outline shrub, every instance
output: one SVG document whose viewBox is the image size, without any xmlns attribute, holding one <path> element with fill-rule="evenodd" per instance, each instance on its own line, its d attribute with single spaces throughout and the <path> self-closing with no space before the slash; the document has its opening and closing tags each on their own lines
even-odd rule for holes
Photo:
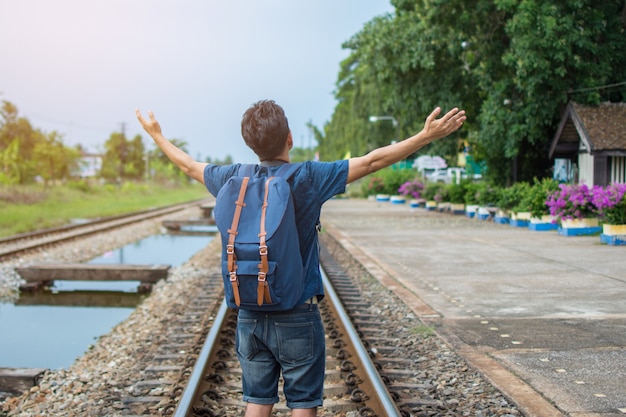
<svg viewBox="0 0 626 417">
<path fill-rule="evenodd" d="M 525 198 L 527 193 L 529 192 L 530 186 L 527 182 L 518 182 L 509 187 L 501 188 L 497 191 L 496 201 L 496 205 L 500 210 L 507 211 L 512 211 L 516 213 L 520 211 L 526 211 L 525 208 L 520 210 L 520 204 Z"/>
<path fill-rule="evenodd" d="M 416 179 L 410 180 L 412 181 L 407 181 L 401 185 L 398 189 L 398 194 L 408 196 L 415 199 L 419 199 L 424 189 L 424 184 L 420 181 Z"/>
<path fill-rule="evenodd" d="M 78 180 L 67 181 L 66 185 L 68 188 L 84 192 L 91 192 L 92 188 L 89 182 L 85 179 L 82 179 Z"/>
<path fill-rule="evenodd" d="M 410 181 L 415 177 L 415 171 L 408 169 L 403 169 L 385 168 L 370 176 L 363 184 L 363 193 L 367 196 L 377 194 L 396 194 L 403 183 Z"/>
<path fill-rule="evenodd" d="M 435 200 L 435 196 L 437 196 L 441 197 L 441 191 L 442 186 L 441 184 L 433 183 L 427 183 L 422 193 L 422 197 L 426 200 L 431 201 Z"/>
<path fill-rule="evenodd" d="M 496 186 L 486 182 L 472 183 L 475 184 L 475 197 L 477 202 L 480 206 L 487 207 L 491 207 L 495 206 L 498 199 L 498 189 Z"/>
<path fill-rule="evenodd" d="M 580 219 L 588 217 L 594 217 L 598 215 L 596 207 L 593 203 L 593 195 L 598 186 L 590 188 L 585 184 L 575 184 L 571 185 L 563 184 L 559 184 L 557 190 L 548 195 L 546 202 L 549 209 L 549 213 L 559 219 Z"/>
<path fill-rule="evenodd" d="M 530 211 L 532 217 L 540 217 L 544 215 L 550 214 L 549 208 L 546 202 L 549 196 L 558 190 L 559 183 L 553 179 L 549 178 L 545 178 L 540 181 L 535 177 L 533 186 L 531 186 L 525 196 L 523 202 L 526 206 L 528 211 Z"/>
<path fill-rule="evenodd" d="M 626 224 L 626 184 L 612 184 L 604 188 L 595 188 L 592 200 L 598 211 L 598 212 L 604 223 L 615 225 L 621 225 Z"/>
<path fill-rule="evenodd" d="M 458 184 L 454 183 L 449 184 L 446 188 L 447 192 L 447 196 L 449 200 L 449 202 L 457 204 L 461 204 L 465 202 L 465 191 L 466 193 L 465 181 Z"/>
<path fill-rule="evenodd" d="M 372 195 L 380 194 L 384 192 L 385 186 L 383 179 L 379 177 L 371 176 L 367 181 L 363 181 L 362 186 L 362 190 L 365 197 Z"/>
<path fill-rule="evenodd" d="M 464 196 L 465 204 L 470 205 L 474 205 L 479 203 L 478 199 L 480 188 L 481 187 L 480 183 L 474 183 L 470 182 L 465 184 L 465 192 Z"/>
</svg>

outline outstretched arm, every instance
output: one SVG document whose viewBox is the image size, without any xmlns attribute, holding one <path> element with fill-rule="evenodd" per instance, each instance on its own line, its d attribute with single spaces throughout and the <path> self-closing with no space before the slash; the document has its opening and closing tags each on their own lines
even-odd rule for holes
<svg viewBox="0 0 626 417">
<path fill-rule="evenodd" d="M 442 117 L 438 119 L 437 118 L 441 110 L 438 106 L 428 117 L 425 122 L 424 128 L 417 134 L 402 141 L 376 149 L 364 156 L 352 158 L 349 161 L 348 183 L 400 161 L 409 156 L 419 149 L 427 145 L 433 141 L 447 136 L 460 128 L 466 119 L 465 111 L 457 108 L 452 109 Z"/>
<path fill-rule="evenodd" d="M 145 120 L 137 108 L 136 113 L 137 117 L 144 129 L 152 138 L 157 146 L 161 149 L 166 156 L 188 176 L 204 184 L 204 169 L 207 163 L 198 162 L 182 150 L 175 146 L 163 136 L 161 128 L 152 111 L 148 111 L 149 120 Z"/>
</svg>

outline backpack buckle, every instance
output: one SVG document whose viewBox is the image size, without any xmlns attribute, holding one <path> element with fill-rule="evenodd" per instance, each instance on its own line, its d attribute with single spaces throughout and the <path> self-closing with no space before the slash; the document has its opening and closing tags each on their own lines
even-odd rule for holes
<svg viewBox="0 0 626 417">
<path fill-rule="evenodd" d="M 268 275 L 264 272 L 259 272 L 258 275 L 258 281 L 261 282 L 266 282 L 266 275 Z"/>
<path fill-rule="evenodd" d="M 238 280 L 237 277 L 236 271 L 235 273 L 234 271 L 229 273 L 229 278 L 231 282 L 235 282 Z"/>
<path fill-rule="evenodd" d="M 262 256 L 267 256 L 268 252 L 268 248 L 267 245 L 261 245 L 263 246 L 259 246 L 259 254 Z"/>
<path fill-rule="evenodd" d="M 229 254 L 234 254 L 234 245 L 227 245 L 226 248 L 226 253 Z"/>
</svg>

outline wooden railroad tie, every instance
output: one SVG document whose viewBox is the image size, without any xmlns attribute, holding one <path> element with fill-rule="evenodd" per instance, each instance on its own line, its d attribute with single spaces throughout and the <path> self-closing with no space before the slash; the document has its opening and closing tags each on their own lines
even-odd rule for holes
<svg viewBox="0 0 626 417">
<path fill-rule="evenodd" d="M 48 369 L 40 368 L 0 368 L 0 391 L 7 392 L 16 395 L 28 390 L 32 387 L 38 384 L 44 373 Z"/>
<path fill-rule="evenodd" d="M 51 283 L 56 280 L 79 281 L 141 281 L 140 290 L 145 291 L 150 289 L 151 285 L 166 277 L 171 266 L 158 264 L 148 265 L 102 264 L 95 264 L 70 263 L 66 264 L 34 264 L 16 268 L 16 272 L 27 282 L 20 289 L 25 290 L 32 290 Z"/>
<path fill-rule="evenodd" d="M 206 218 L 210 218 L 212 219 L 213 210 L 215 206 L 215 202 L 209 202 L 211 203 L 202 204 L 200 207 L 203 212 L 203 216 Z"/>
</svg>

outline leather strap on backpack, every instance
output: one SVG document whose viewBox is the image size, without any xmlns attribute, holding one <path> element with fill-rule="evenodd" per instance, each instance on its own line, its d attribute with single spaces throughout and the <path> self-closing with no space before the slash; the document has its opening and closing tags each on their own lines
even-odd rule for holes
<svg viewBox="0 0 626 417">
<path fill-rule="evenodd" d="M 238 233 L 238 227 L 242 209 L 245 205 L 244 199 L 249 181 L 249 177 L 243 177 L 239 194 L 235 205 L 236 205 L 231 226 L 228 230 L 229 238 L 226 249 L 227 257 L 227 262 L 230 280 L 236 305 L 239 306 L 241 302 L 239 292 L 239 285 L 236 272 L 237 269 L 236 256 L 234 248 L 235 240 Z"/>
<path fill-rule="evenodd" d="M 264 200 L 261 212 L 259 239 L 259 252 L 261 261 L 258 265 L 259 271 L 258 275 L 257 298 L 257 303 L 259 306 L 263 305 L 263 302 L 270 303 L 272 302 L 266 277 L 269 270 L 268 254 L 268 250 L 266 242 L 267 231 L 266 230 L 266 215 L 268 204 L 269 185 L 274 177 L 269 177 L 265 183 L 265 189 Z"/>
</svg>

